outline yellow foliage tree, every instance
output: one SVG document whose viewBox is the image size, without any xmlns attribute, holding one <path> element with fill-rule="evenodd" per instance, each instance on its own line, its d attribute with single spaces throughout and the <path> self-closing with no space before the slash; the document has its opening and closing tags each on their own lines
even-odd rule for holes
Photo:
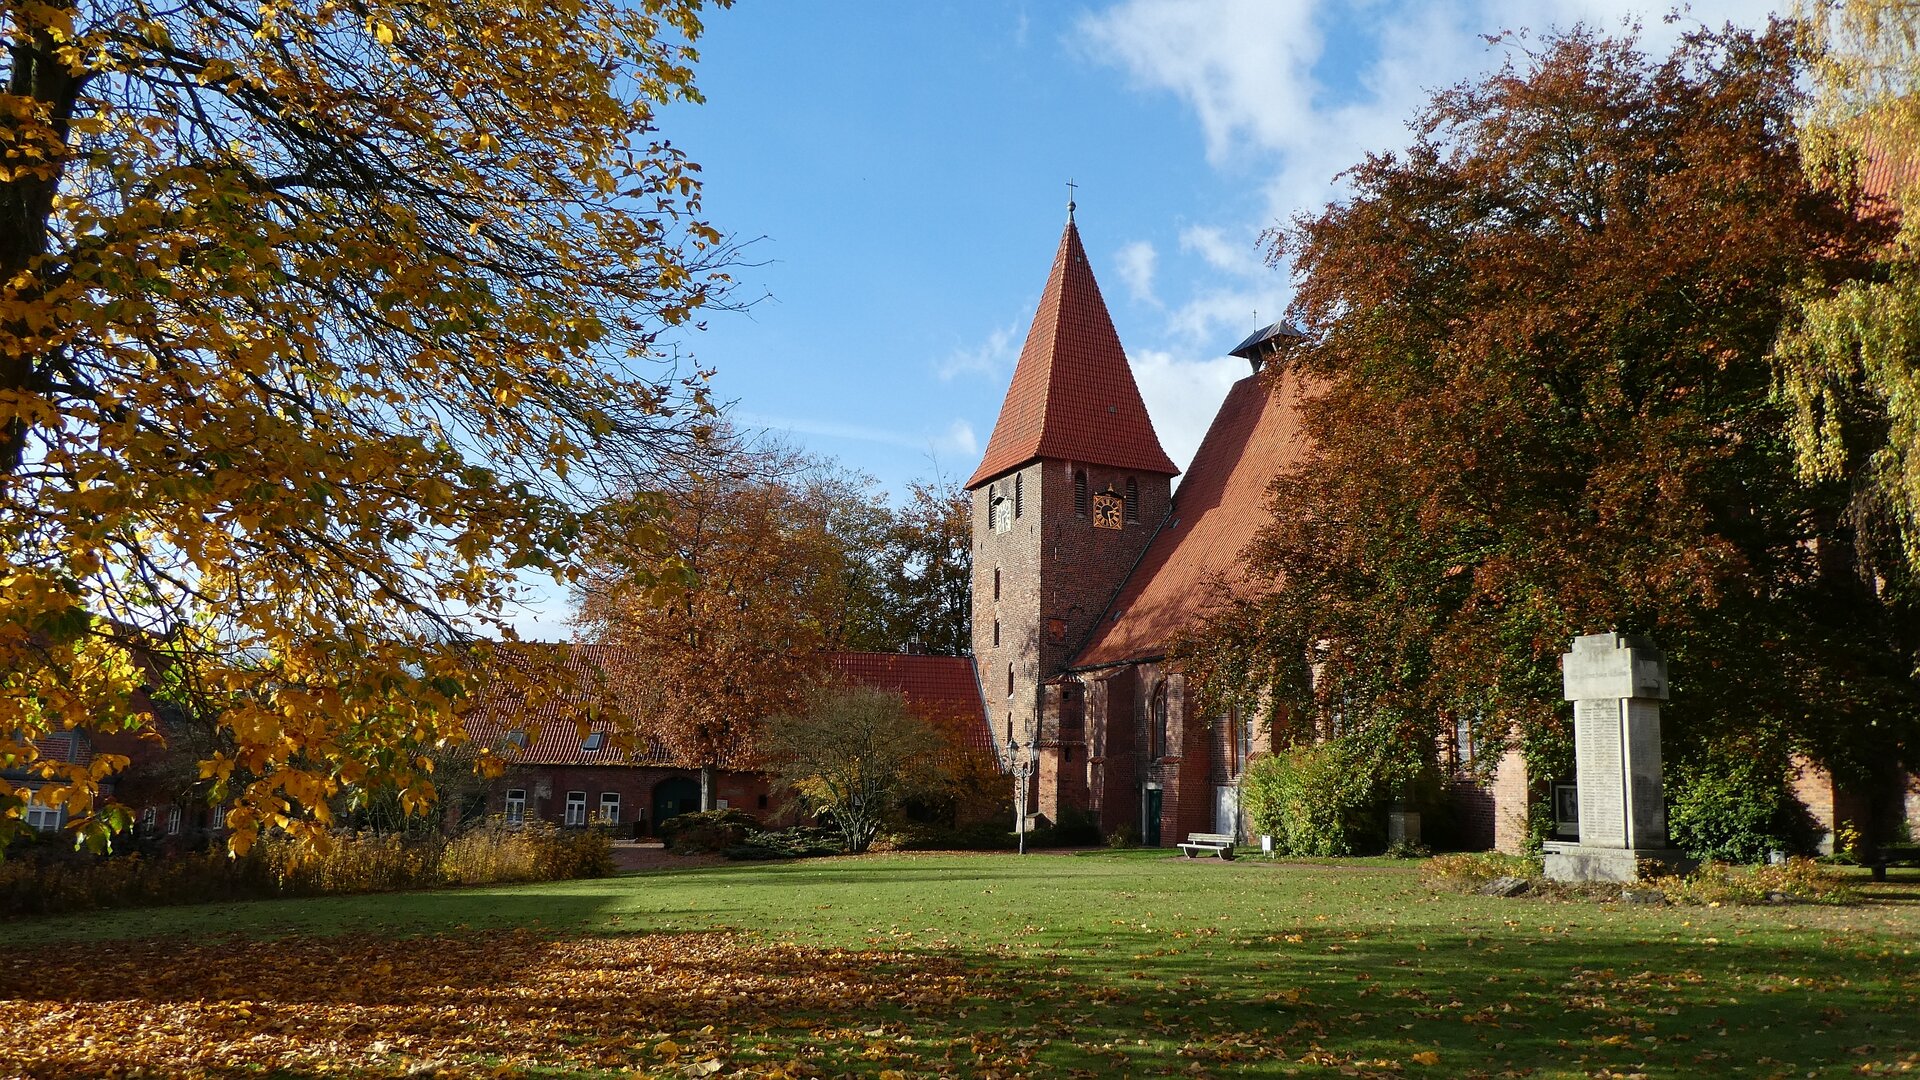
<svg viewBox="0 0 1920 1080">
<path fill-rule="evenodd" d="M 428 748 L 462 738 L 455 710 L 488 664 L 473 635 L 499 631 L 520 572 L 569 579 L 588 489 L 615 482 L 629 488 L 700 441 L 711 412 L 696 372 L 679 371 L 658 338 L 724 294 L 730 247 L 701 217 L 697 168 L 655 131 L 656 107 L 699 98 L 692 77 L 702 0 L 580 0 L 541 5 L 475 0 L 272 0 L 243 6 L 196 0 L 157 6 L 77 0 L 9 0 L 0 21 L 0 484 L 0 767 L 37 778 L 39 801 L 65 806 L 82 834 L 99 840 L 125 820 L 99 794 L 116 758 L 83 769 L 41 757 L 35 741 L 52 731 L 138 727 L 140 687 L 161 678 L 220 719 L 225 745 L 202 765 L 226 799 L 237 848 L 268 825 L 319 840 L 329 799 L 349 786 L 391 786 L 411 808 L 433 799 Z M 19 825 L 30 784 L 0 784 L 0 841 Z"/>
<path fill-rule="evenodd" d="M 1803 473 L 1815 481 L 1847 483 L 1853 494 L 1852 511 L 1868 576 L 1901 576 L 1920 567 L 1920 213 L 1920 119 L 1920 3 L 1913 0 L 1803 0 L 1798 15 L 1813 74 L 1813 92 L 1803 123 L 1802 142 L 1807 170 L 1817 182 L 1844 195 L 1859 212 L 1898 228 L 1868 271 L 1835 286 L 1806 285 L 1775 352 L 1783 396 L 1793 408 L 1792 433 Z"/>
</svg>

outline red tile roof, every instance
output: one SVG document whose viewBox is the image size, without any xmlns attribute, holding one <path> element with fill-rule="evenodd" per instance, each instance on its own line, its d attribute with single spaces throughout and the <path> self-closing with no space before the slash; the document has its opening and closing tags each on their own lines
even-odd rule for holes
<svg viewBox="0 0 1920 1080">
<path fill-rule="evenodd" d="M 1267 491 L 1276 475 L 1302 458 L 1310 446 L 1300 428 L 1300 389 L 1296 378 L 1270 366 L 1268 372 L 1250 375 L 1232 386 L 1174 496 L 1172 510 L 1124 587 L 1070 667 L 1085 668 L 1162 657 L 1172 636 L 1199 620 L 1212 598 L 1215 582 L 1236 590 L 1247 588 L 1242 552 L 1268 518 Z"/>
<path fill-rule="evenodd" d="M 830 668 L 849 684 L 895 691 L 903 694 L 910 710 L 932 723 L 953 722 L 968 748 L 991 754 L 994 750 L 989 721 L 974 662 L 971 658 L 892 653 L 852 652 L 829 655 Z"/>
<path fill-rule="evenodd" d="M 1859 165 L 1859 181 L 1862 194 L 1876 200 L 1893 200 L 1920 182 L 1920 155 L 1906 147 L 1888 147 L 1884 138 L 1869 136 L 1864 142 L 1864 152 Z"/>
<path fill-rule="evenodd" d="M 525 765 L 613 764 L 688 767 L 656 744 L 632 753 L 609 746 L 597 751 L 586 751 L 579 723 L 585 719 L 588 733 L 625 730 L 615 709 L 607 702 L 604 669 L 614 648 L 595 644 L 547 645 L 533 644 L 502 652 L 508 662 L 542 667 L 534 674 L 559 676 L 559 688 L 531 700 L 503 682 L 497 683 L 463 719 L 469 738 L 479 745 L 506 749 L 508 758 Z M 956 721 L 969 746 L 992 750 L 986 712 L 970 658 L 888 653 L 837 653 L 827 655 L 829 668 L 851 685 L 876 687 L 903 693 L 911 710 L 932 722 Z M 537 727 L 535 738 L 524 751 L 514 751 L 507 737 Z M 558 672 L 546 665 L 561 664 Z"/>
<path fill-rule="evenodd" d="M 966 487 L 972 488 L 1039 458 L 1067 460 L 1169 475 L 1179 473 L 1160 445 L 1087 259 L 1075 224 L 1069 219 L 1010 386 L 982 460 Z"/>
</svg>

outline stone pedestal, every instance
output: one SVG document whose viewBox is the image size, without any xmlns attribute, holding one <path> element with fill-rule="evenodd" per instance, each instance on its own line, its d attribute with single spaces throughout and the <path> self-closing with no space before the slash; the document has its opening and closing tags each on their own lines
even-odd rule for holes
<svg viewBox="0 0 1920 1080">
<path fill-rule="evenodd" d="M 1562 656 L 1565 699 L 1574 703 L 1575 762 L 1579 817 L 1579 842 L 1545 844 L 1547 876 L 1562 881 L 1637 881 L 1642 860 L 1680 866 L 1684 857 L 1668 845 L 1664 808 L 1660 735 L 1660 703 L 1669 697 L 1664 656 L 1646 640 L 1610 633 L 1576 637 L 1572 651 Z"/>
</svg>

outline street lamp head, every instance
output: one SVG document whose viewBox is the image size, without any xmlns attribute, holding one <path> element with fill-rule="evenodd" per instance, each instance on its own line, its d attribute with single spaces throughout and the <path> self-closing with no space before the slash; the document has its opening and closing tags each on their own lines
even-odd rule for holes
<svg viewBox="0 0 1920 1080">
<path fill-rule="evenodd" d="M 1016 756 L 1020 748 L 1018 743 L 1010 733 L 1006 745 L 1006 754 L 1010 759 Z"/>
</svg>

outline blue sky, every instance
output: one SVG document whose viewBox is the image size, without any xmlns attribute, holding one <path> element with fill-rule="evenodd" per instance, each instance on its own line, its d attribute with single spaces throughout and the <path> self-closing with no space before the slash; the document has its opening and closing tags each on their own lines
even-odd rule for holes
<svg viewBox="0 0 1920 1080">
<path fill-rule="evenodd" d="M 719 228 L 752 243 L 736 275 L 747 311 L 715 313 L 677 345 L 714 374 L 713 386 L 742 426 L 765 428 L 874 476 L 887 491 L 937 471 L 964 479 L 984 448 L 1064 223 L 1068 179 L 1076 181 L 1080 232 L 1164 445 L 1183 467 L 1229 385 L 1246 367 L 1223 353 L 1258 324 L 1280 317 L 1291 291 L 1285 272 L 1267 266 L 1257 238 L 1267 226 L 1340 197 L 1334 176 L 1369 150 L 1396 148 L 1431 91 L 1496 68 L 1513 54 L 1481 38 L 1504 29 L 1545 30 L 1582 20 L 1612 30 L 1638 17 L 1650 46 L 1663 48 L 1689 25 L 1758 24 L 1778 5 L 1760 0 L 1698 0 L 1677 24 L 1662 20 L 1668 6 L 1610 0 L 1483 0 L 1450 4 L 1309 0 L 1133 0 L 1088 4 L 1011 0 L 909 3 L 746 0 L 709 15 L 697 75 L 707 103 L 665 111 L 662 132 L 705 167 L 706 213 Z M 539 589 L 519 625 L 524 636 L 564 637 L 565 599 Z"/>
</svg>

